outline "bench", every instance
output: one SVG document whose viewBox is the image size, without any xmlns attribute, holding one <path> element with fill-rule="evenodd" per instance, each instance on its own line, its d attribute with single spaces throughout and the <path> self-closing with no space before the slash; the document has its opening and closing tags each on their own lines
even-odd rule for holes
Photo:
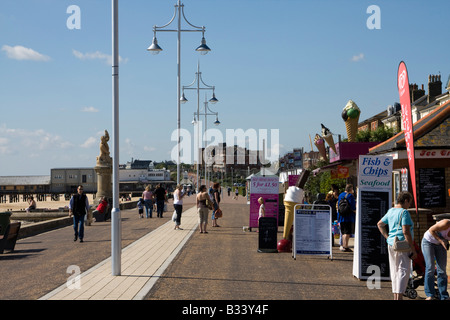
<svg viewBox="0 0 450 320">
<path fill-rule="evenodd" d="M 8 225 L 5 231 L 5 235 L 0 235 L 0 254 L 3 254 L 4 250 L 7 250 L 11 252 L 14 251 L 15 245 L 18 237 L 21 224 L 21 222 L 13 222 Z"/>
</svg>

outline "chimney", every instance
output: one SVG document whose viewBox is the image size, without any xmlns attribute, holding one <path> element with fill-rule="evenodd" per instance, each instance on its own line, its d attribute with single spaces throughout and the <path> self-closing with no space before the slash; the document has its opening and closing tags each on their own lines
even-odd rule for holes
<svg viewBox="0 0 450 320">
<path fill-rule="evenodd" d="M 441 75 L 429 75 L 428 80 L 428 103 L 429 103 L 435 100 L 436 96 L 442 94 L 442 88 Z"/>
<path fill-rule="evenodd" d="M 425 95 L 425 92 L 422 84 L 422 89 L 419 89 L 418 85 L 416 84 L 410 84 L 410 90 L 411 100 L 411 104 L 415 103 L 413 102 Z"/>
</svg>

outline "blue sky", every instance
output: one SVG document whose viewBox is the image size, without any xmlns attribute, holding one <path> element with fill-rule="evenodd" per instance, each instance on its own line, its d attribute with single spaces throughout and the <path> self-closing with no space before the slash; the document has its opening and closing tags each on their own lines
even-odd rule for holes
<svg viewBox="0 0 450 320">
<path fill-rule="evenodd" d="M 281 155 L 299 146 L 311 150 L 309 138 L 320 132 L 322 122 L 335 134 L 346 136 L 345 126 L 339 115 L 350 98 L 362 109 L 360 121 L 379 113 L 398 100 L 396 73 L 400 61 L 406 61 L 410 82 L 427 85 L 428 74 L 441 74 L 444 84 L 450 73 L 448 61 L 448 1 L 280 0 L 184 0 L 185 15 L 192 24 L 206 27 L 206 41 L 212 52 L 202 57 L 194 49 L 200 44 L 201 33 L 182 33 L 181 85 L 189 85 L 194 79 L 198 61 L 206 84 L 215 86 L 219 104 L 209 106 L 219 113 L 220 126 L 216 127 L 226 136 L 226 129 L 279 130 L 279 151 Z M 0 9 L 0 175 L 48 175 L 53 167 L 94 167 L 100 138 L 106 128 L 112 135 L 111 34 L 111 0 L 1 0 Z M 146 51 L 153 38 L 152 26 L 166 24 L 172 17 L 176 0 L 121 0 L 119 5 L 120 33 L 120 164 L 132 159 L 170 160 L 176 142 L 170 139 L 176 127 L 177 97 L 176 34 L 167 32 L 156 34 L 163 53 L 155 56 Z M 193 134 L 192 117 L 197 108 L 195 91 L 189 89 L 185 94 L 189 102 L 182 106 L 181 126 Z M 71 4 L 80 7 L 81 29 L 67 29 L 67 9 Z M 380 7 L 381 29 L 369 30 L 366 23 L 372 14 L 366 12 L 370 4 Z M 210 116 L 208 126 L 215 120 Z"/>
</svg>

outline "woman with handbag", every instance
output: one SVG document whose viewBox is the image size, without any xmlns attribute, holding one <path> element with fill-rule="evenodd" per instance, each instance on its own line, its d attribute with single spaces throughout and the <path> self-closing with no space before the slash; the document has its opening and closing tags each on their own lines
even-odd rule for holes
<svg viewBox="0 0 450 320">
<path fill-rule="evenodd" d="M 177 185 L 176 189 L 174 193 L 174 208 L 176 213 L 175 226 L 174 230 L 184 230 L 180 227 L 181 221 L 182 210 L 183 202 L 183 198 L 185 194 L 184 189 L 182 185 Z"/>
<path fill-rule="evenodd" d="M 437 274 L 437 283 L 441 300 L 449 300 L 449 295 L 447 289 L 447 276 L 446 272 L 447 264 L 447 251 L 449 247 L 450 233 L 450 219 L 444 219 L 431 226 L 425 233 L 421 245 L 422 251 L 425 261 L 426 268 L 424 282 L 424 290 L 428 300 L 431 300 L 435 298 L 435 270 Z"/>
<path fill-rule="evenodd" d="M 222 217 L 222 212 L 219 206 L 220 200 L 220 184 L 216 182 L 213 185 L 212 199 L 213 203 L 212 222 L 212 227 L 220 227 L 217 223 L 218 218 Z"/>
<path fill-rule="evenodd" d="M 208 224 L 209 209 L 212 209 L 212 202 L 207 192 L 206 186 L 205 185 L 201 185 L 200 187 L 196 198 L 197 208 L 199 216 L 199 221 L 200 233 L 208 233 L 206 230 L 207 222 Z"/>
<path fill-rule="evenodd" d="M 413 196 L 408 192 L 400 192 L 397 198 L 397 204 L 386 213 L 377 224 L 378 228 L 383 236 L 387 239 L 391 280 L 392 284 L 392 291 L 394 295 L 394 300 L 402 300 L 405 291 L 410 277 L 411 267 L 411 260 L 417 259 L 417 253 L 413 241 L 413 223 L 410 215 L 408 209 L 413 201 Z M 385 226 L 388 225 L 388 230 Z"/>
</svg>

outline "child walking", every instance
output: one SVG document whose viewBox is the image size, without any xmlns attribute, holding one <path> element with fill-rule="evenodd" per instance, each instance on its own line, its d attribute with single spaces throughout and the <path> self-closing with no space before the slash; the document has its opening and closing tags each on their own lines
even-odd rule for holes
<svg viewBox="0 0 450 320">
<path fill-rule="evenodd" d="M 140 218 L 143 218 L 144 201 L 141 197 L 137 203 L 138 210 Z"/>
</svg>

